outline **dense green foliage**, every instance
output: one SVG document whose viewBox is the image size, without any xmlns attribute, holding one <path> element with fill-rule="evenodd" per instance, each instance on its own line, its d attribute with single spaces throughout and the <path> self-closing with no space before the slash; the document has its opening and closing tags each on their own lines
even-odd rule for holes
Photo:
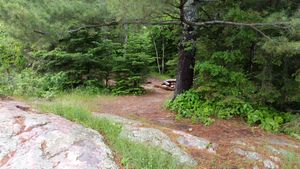
<svg viewBox="0 0 300 169">
<path fill-rule="evenodd" d="M 93 31 L 80 31 L 80 32 L 73 34 L 66 38 L 60 41 L 60 42 L 53 50 L 36 51 L 32 53 L 32 57 L 34 58 L 33 67 L 36 70 L 41 73 L 50 72 L 54 73 L 59 72 L 63 72 L 67 74 L 69 82 L 68 87 L 73 88 L 80 86 L 84 86 L 92 84 L 99 87 L 103 85 L 107 81 L 109 77 L 112 72 L 114 62 L 114 58 L 121 54 L 119 51 L 121 48 L 121 44 L 112 41 L 110 33 L 104 33 Z"/>
<path fill-rule="evenodd" d="M 247 28 L 243 29 L 223 26 L 204 28 L 200 30 L 201 38 L 197 41 L 198 51 L 198 59 L 195 68 L 195 80 L 194 89 L 178 97 L 172 102 L 168 103 L 169 108 L 178 113 L 178 117 L 191 118 L 207 125 L 213 122 L 213 117 L 224 118 L 226 119 L 239 116 L 243 118 L 251 125 L 259 125 L 263 128 L 269 131 L 283 131 L 290 133 L 299 134 L 299 120 L 290 121 L 299 118 L 294 115 L 283 112 L 297 112 L 300 108 L 300 95 L 299 68 L 300 63 L 299 54 L 300 50 L 299 41 L 299 30 L 290 29 L 280 30 L 270 27 L 263 30 L 274 36 L 272 39 L 260 38 L 255 31 Z M 220 16 L 225 19 L 236 21 L 246 20 L 250 22 L 273 21 L 279 18 L 286 20 L 290 19 L 299 22 L 299 17 L 295 10 L 294 5 L 282 2 L 268 8 L 263 8 L 262 4 L 256 3 L 235 3 L 231 0 L 226 3 L 213 3 L 203 7 L 209 11 L 214 10 L 213 8 L 220 9 Z M 285 129 L 281 128 L 286 125 Z"/>
<path fill-rule="evenodd" d="M 30 69 L 26 69 L 21 72 L 22 73 L 16 73 L 8 75 L 10 76 L 5 76 L 1 78 L 1 82 L 0 83 L 1 87 L 1 91 L 5 94 L 11 95 L 26 96 L 33 96 L 47 98 L 51 98 L 57 93 L 64 90 L 64 86 L 65 87 L 67 82 L 67 78 L 65 74 L 62 72 L 54 74 L 45 74 L 42 76 L 38 74 Z"/>
<path fill-rule="evenodd" d="M 1 20 L 5 20 L 8 28 L 7 31 L 13 34 L 13 36 L 30 45 L 33 45 L 38 48 L 51 45 L 56 43 L 56 40 L 69 34 L 67 30 L 83 23 L 97 23 L 105 21 L 110 18 L 110 13 L 107 9 L 105 3 L 107 2 L 100 0 L 74 0 L 70 1 L 60 0 L 55 1 L 43 0 L 35 1 L 17 0 L 13 1 L 5 0 L 0 0 L 0 10 Z"/>
<path fill-rule="evenodd" d="M 113 69 L 116 75 L 116 87 L 113 91 L 116 95 L 131 94 L 139 95 L 143 93 L 143 89 L 140 85 L 145 81 L 146 75 L 150 72 L 148 65 L 153 62 L 153 58 L 147 53 L 149 50 L 149 43 L 147 37 L 147 33 L 146 35 L 142 34 L 143 35 L 129 35 L 128 41 L 124 45 L 123 54 L 115 59 L 115 65 Z"/>
<path fill-rule="evenodd" d="M 147 32 L 138 34 L 130 34 L 127 43 L 120 43 L 118 37 L 104 30 L 100 31 L 90 30 L 92 31 L 82 31 L 73 34 L 63 39 L 55 46 L 47 50 L 36 50 L 29 53 L 29 57 L 26 61 L 31 68 L 7 73 L 7 77 L 2 78 L 1 85 L 2 91 L 8 94 L 24 95 L 24 94 L 33 96 L 44 97 L 54 96 L 59 91 L 77 88 L 113 88 L 112 92 L 117 95 L 130 94 L 140 95 L 145 91 L 140 86 L 144 81 L 147 75 L 151 70 L 154 58 L 150 54 L 151 45 L 149 36 Z M 111 78 L 116 81 L 116 86 L 108 86 L 108 82 Z M 2 57 L 13 58 L 5 55 Z M 9 68 L 10 64 L 5 67 Z M 6 59 L 7 63 L 10 61 Z M 30 92 L 25 92 L 29 90 Z"/>
<path fill-rule="evenodd" d="M 172 110 L 178 112 L 177 118 L 190 118 L 197 122 L 199 121 L 205 125 L 209 125 L 214 122 L 214 119 L 210 117 L 216 117 L 226 119 L 239 116 L 243 118 L 251 125 L 260 125 L 260 127 L 268 131 L 278 132 L 283 131 L 281 127 L 284 124 L 291 121 L 292 115 L 288 113 L 283 113 L 279 112 L 274 109 L 266 107 L 252 105 L 248 102 L 237 98 L 228 96 L 225 98 L 220 100 L 216 99 L 205 99 L 205 92 L 195 91 L 189 91 L 179 96 L 173 101 L 168 103 L 168 107 Z M 293 133 L 299 134 L 298 128 L 294 126 L 296 128 L 286 127 L 288 128 L 285 132 L 289 132 L 288 130 Z"/>
</svg>

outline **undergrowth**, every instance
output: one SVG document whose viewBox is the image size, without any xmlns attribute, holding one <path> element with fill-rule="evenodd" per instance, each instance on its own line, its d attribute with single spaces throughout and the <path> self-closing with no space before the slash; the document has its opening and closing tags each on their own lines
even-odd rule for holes
<svg viewBox="0 0 300 169">
<path fill-rule="evenodd" d="M 227 97 L 223 99 L 218 100 L 208 99 L 203 98 L 200 93 L 196 93 L 198 92 L 191 90 L 179 96 L 173 101 L 167 102 L 167 107 L 171 110 L 177 113 L 177 118 L 189 118 L 196 122 L 200 122 L 206 125 L 211 125 L 214 121 L 214 117 L 224 119 L 228 119 L 239 116 L 245 119 L 248 124 L 253 125 L 258 125 L 262 128 L 268 131 L 275 132 L 284 132 L 290 134 L 294 134 L 298 135 L 300 130 L 299 125 L 299 116 L 294 115 L 287 113 L 279 112 L 273 109 L 267 107 L 259 106 L 255 106 L 243 100 L 236 97 Z M 281 127 L 286 126 L 283 128 Z"/>
<path fill-rule="evenodd" d="M 146 169 L 158 169 L 162 168 L 167 169 L 173 169 L 180 168 L 174 159 L 171 155 L 156 147 L 147 146 L 129 141 L 129 140 L 119 137 L 119 133 L 121 132 L 122 126 L 97 117 L 93 116 L 91 112 L 96 109 L 95 105 L 99 96 L 94 96 L 74 94 L 67 95 L 62 95 L 50 102 L 48 101 L 42 101 L 34 103 L 34 105 L 39 111 L 53 113 L 75 122 L 81 124 L 86 127 L 91 128 L 98 131 L 104 135 L 106 140 L 108 144 L 118 155 L 122 157 L 121 161 L 122 165 L 127 168 Z"/>
<path fill-rule="evenodd" d="M 284 156 L 282 167 L 285 169 L 297 169 L 300 165 L 299 156 L 293 153 L 290 152 L 288 153 Z"/>
<path fill-rule="evenodd" d="M 150 74 L 150 78 L 151 77 L 157 78 L 162 81 L 169 79 L 171 79 L 171 77 L 167 74 L 162 74 L 155 72 L 151 72 Z"/>
</svg>

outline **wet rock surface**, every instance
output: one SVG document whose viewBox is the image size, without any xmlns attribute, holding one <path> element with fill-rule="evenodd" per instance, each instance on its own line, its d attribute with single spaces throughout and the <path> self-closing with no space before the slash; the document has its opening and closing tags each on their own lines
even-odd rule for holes
<svg viewBox="0 0 300 169">
<path fill-rule="evenodd" d="M 114 161 L 112 152 L 104 142 L 103 137 L 97 132 L 93 130 L 85 128 L 80 125 L 76 124 L 57 116 L 53 115 L 40 114 L 24 111 L 26 107 L 15 102 L 0 102 L 0 168 L 7 169 L 47 169 L 58 168 L 65 169 L 69 168 L 76 169 L 117 169 L 118 167 Z"/>
</svg>

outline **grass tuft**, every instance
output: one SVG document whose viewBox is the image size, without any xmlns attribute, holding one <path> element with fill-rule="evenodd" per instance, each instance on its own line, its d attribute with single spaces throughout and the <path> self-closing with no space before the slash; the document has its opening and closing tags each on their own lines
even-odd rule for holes
<svg viewBox="0 0 300 169">
<path fill-rule="evenodd" d="M 281 166 L 285 169 L 298 169 L 300 165 L 300 160 L 299 162 L 300 156 L 297 155 L 291 152 L 289 152 L 289 153 L 285 155 L 283 161 L 282 159 L 283 163 L 283 166 Z"/>
<path fill-rule="evenodd" d="M 299 115 L 294 115 L 292 120 L 289 122 L 283 125 L 283 131 L 288 134 L 289 134 L 300 140 L 300 115 L 298 114 Z"/>
</svg>

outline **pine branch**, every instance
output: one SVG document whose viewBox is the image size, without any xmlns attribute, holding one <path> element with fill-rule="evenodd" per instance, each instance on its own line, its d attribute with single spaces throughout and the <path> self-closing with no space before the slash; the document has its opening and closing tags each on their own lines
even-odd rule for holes
<svg viewBox="0 0 300 169">
<path fill-rule="evenodd" d="M 283 22 L 265 23 L 251 23 L 235 22 L 231 21 L 215 20 L 208 21 L 202 22 L 190 22 L 186 20 L 184 22 L 187 24 L 195 26 L 215 25 L 227 25 L 240 26 L 253 27 L 257 27 L 274 26 L 283 28 L 287 28 L 283 26 L 287 26 L 290 24 L 287 22 Z"/>
<path fill-rule="evenodd" d="M 269 39 L 271 38 L 267 35 L 262 31 L 257 27 L 264 27 L 269 26 L 283 28 L 285 28 L 290 24 L 286 22 L 265 23 L 248 23 L 236 22 L 228 21 L 216 20 L 201 22 L 190 22 L 184 19 L 184 23 L 194 26 L 201 27 L 201 26 L 214 25 L 230 25 L 235 26 L 248 27 L 256 31 L 265 37 Z M 122 22 L 118 22 L 114 21 L 114 22 L 100 24 L 86 25 L 82 26 L 78 28 L 67 31 L 70 33 L 74 33 L 79 31 L 83 29 L 97 28 L 101 27 L 110 26 L 123 25 L 127 24 L 146 25 L 177 25 L 181 24 L 181 22 L 174 20 L 168 21 L 154 22 L 156 21 L 151 22 L 147 21 L 134 20 L 132 21 Z"/>
<path fill-rule="evenodd" d="M 175 20 L 165 21 L 161 21 L 157 22 L 153 21 L 154 22 L 149 21 L 135 20 L 131 20 L 133 21 L 119 22 L 115 22 L 117 21 L 106 23 L 98 24 L 88 25 L 84 25 L 75 29 L 70 30 L 67 32 L 72 33 L 74 33 L 79 31 L 83 29 L 97 28 L 102 27 L 122 25 L 140 25 L 179 25 L 180 23 L 180 22 Z"/>
<path fill-rule="evenodd" d="M 51 34 L 49 32 L 45 32 L 38 30 L 34 30 L 32 31 L 38 34 L 45 35 Z"/>
<path fill-rule="evenodd" d="M 211 20 L 212 18 L 206 10 L 205 10 L 201 7 L 198 8 L 207 16 L 207 18 Z"/>
<path fill-rule="evenodd" d="M 272 39 L 270 37 L 266 35 L 263 31 L 258 28 L 259 27 L 264 27 L 268 26 L 280 28 L 282 29 L 287 28 L 288 25 L 289 27 L 289 23 L 287 22 L 283 22 L 265 23 L 248 23 L 236 22 L 228 21 L 216 20 L 201 22 L 191 22 L 184 19 L 184 22 L 187 24 L 194 26 L 199 26 L 216 25 L 229 25 L 233 26 L 248 27 L 256 31 L 266 38 L 268 39 Z"/>
<path fill-rule="evenodd" d="M 163 14 L 169 16 L 170 18 L 179 20 L 180 18 L 178 16 L 174 16 L 174 15 L 167 12 L 163 12 Z"/>
</svg>

